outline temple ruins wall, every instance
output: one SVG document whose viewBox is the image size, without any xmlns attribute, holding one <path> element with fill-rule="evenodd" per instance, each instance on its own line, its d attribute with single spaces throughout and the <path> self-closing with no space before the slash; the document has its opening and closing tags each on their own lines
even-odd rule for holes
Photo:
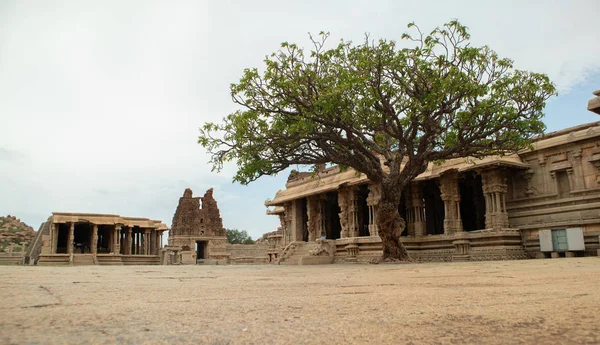
<svg viewBox="0 0 600 345">
<path fill-rule="evenodd" d="M 528 245 L 532 252 L 539 251 L 538 231 L 544 229 L 582 227 L 586 244 L 586 254 L 594 255 L 599 247 L 598 238 L 600 231 L 600 127 L 594 126 L 571 134 L 562 142 L 530 152 L 521 153 L 522 160 L 531 166 L 528 170 L 512 174 L 508 180 L 507 206 L 510 226 L 521 230 Z"/>
<path fill-rule="evenodd" d="M 402 239 L 412 257 L 426 261 L 520 259 L 540 256 L 538 233 L 543 229 L 583 228 L 585 247 L 584 255 L 597 255 L 600 235 L 600 122 L 582 125 L 547 134 L 533 143 L 533 150 L 524 150 L 517 155 L 501 157 L 488 157 L 482 160 L 467 159 L 449 161 L 437 166 L 430 166 L 426 172 L 418 176 L 404 191 L 399 211 L 407 223 Z M 277 213 L 281 219 L 282 235 L 285 244 L 296 242 L 313 243 L 322 236 L 335 242 L 335 262 L 366 262 L 381 255 L 381 243 L 376 225 L 379 189 L 363 177 L 330 168 L 317 173 L 317 178 L 301 173 L 291 174 L 284 191 L 279 191 L 274 200 L 268 200 L 265 205 L 278 207 Z M 327 201 L 333 192 L 337 198 L 340 213 L 334 213 Z M 339 219 L 340 233 L 330 231 L 332 217 Z M 292 250 L 283 254 L 287 257 L 294 255 Z"/>
<path fill-rule="evenodd" d="M 229 264 L 264 264 L 269 263 L 269 253 L 274 249 L 267 244 L 227 244 L 226 249 L 227 253 L 229 253 Z"/>
</svg>

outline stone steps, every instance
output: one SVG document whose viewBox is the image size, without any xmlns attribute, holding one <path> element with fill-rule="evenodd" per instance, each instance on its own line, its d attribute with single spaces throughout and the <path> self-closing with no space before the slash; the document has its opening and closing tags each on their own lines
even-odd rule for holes
<svg viewBox="0 0 600 345">
<path fill-rule="evenodd" d="M 24 258 L 23 256 L 18 256 L 14 255 L 16 256 L 0 256 L 0 265 L 19 265 L 23 264 Z"/>
<path fill-rule="evenodd" d="M 69 265 L 70 264 L 69 259 L 69 255 L 67 254 L 49 254 L 45 255 L 43 254 L 39 256 L 38 265 L 43 266 L 67 265 Z"/>
<path fill-rule="evenodd" d="M 309 255 L 309 251 L 310 251 L 318 247 L 316 243 L 298 243 L 296 247 L 292 253 L 287 257 L 282 259 L 278 264 L 285 265 L 300 265 L 302 259 L 301 258 Z"/>
<path fill-rule="evenodd" d="M 123 265 L 123 263 L 121 259 L 121 256 L 117 255 L 109 254 L 105 254 L 103 255 L 101 254 L 96 256 L 97 261 L 99 266 L 100 265 Z"/>
<path fill-rule="evenodd" d="M 87 265 L 95 265 L 95 261 L 93 255 L 89 254 L 74 254 L 73 257 L 73 264 L 74 266 Z"/>
</svg>

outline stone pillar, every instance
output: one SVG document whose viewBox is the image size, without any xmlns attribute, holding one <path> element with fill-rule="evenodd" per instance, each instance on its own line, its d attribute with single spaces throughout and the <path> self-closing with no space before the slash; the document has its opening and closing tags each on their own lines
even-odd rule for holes
<svg viewBox="0 0 600 345">
<path fill-rule="evenodd" d="M 149 229 L 145 229 L 143 234 L 144 252 L 145 255 L 149 255 L 150 253 L 150 241 L 149 239 L 150 235 L 150 231 Z"/>
<path fill-rule="evenodd" d="M 304 229 L 303 220 L 303 214 L 302 199 L 296 199 L 292 201 L 292 212 L 291 241 L 303 241 L 303 227 Z"/>
<path fill-rule="evenodd" d="M 355 188 L 351 188 L 349 192 L 349 208 L 348 213 L 349 219 L 348 217 L 349 229 L 349 237 L 358 237 L 360 232 L 359 233 L 358 204 L 358 190 Z"/>
<path fill-rule="evenodd" d="M 284 204 L 284 219 L 285 223 L 284 232 L 284 246 L 287 246 L 292 240 L 293 242 L 292 221 L 293 221 L 292 214 L 292 208 L 293 204 L 290 202 Z"/>
<path fill-rule="evenodd" d="M 132 227 L 128 227 L 127 232 L 126 241 L 127 245 L 125 253 L 127 255 L 132 255 Z"/>
<path fill-rule="evenodd" d="M 422 187 L 417 183 L 413 183 L 410 187 L 410 196 L 407 200 L 407 204 L 411 206 L 407 213 L 410 219 L 408 223 L 409 229 L 409 236 L 419 237 L 425 235 L 425 211 L 423 202 Z"/>
<path fill-rule="evenodd" d="M 52 254 L 56 254 L 57 252 L 58 238 L 60 226 L 60 224 L 56 223 L 55 222 L 52 226 L 51 246 L 50 253 Z"/>
<path fill-rule="evenodd" d="M 463 231 L 462 222 L 460 212 L 460 193 L 458 183 L 458 174 L 451 172 L 443 174 L 440 178 L 440 182 L 441 198 L 444 202 L 445 211 L 444 228 L 444 234 L 455 234 Z"/>
<path fill-rule="evenodd" d="M 319 209 L 319 196 L 312 196 L 307 198 L 307 210 L 308 220 L 307 224 L 308 230 L 308 241 L 312 242 L 316 241 L 319 231 L 320 218 Z"/>
<path fill-rule="evenodd" d="M 349 191 L 347 188 L 343 187 L 338 190 L 338 204 L 340 208 L 339 218 L 340 218 L 341 231 L 340 238 L 348 238 L 350 234 L 349 227 L 349 207 L 350 209 Z"/>
<path fill-rule="evenodd" d="M 120 252 L 120 247 L 121 243 L 120 242 L 121 226 L 120 224 L 116 224 L 115 226 L 113 242 L 113 254 L 119 254 Z"/>
<path fill-rule="evenodd" d="M 140 254 L 140 242 L 141 242 L 140 238 L 141 232 L 141 228 L 140 231 L 136 232 L 135 235 L 135 254 L 138 255 Z"/>
<path fill-rule="evenodd" d="M 499 169 L 495 169 L 493 170 L 486 170 L 482 172 L 482 182 L 486 208 L 485 221 L 486 229 L 494 229 L 498 230 L 509 227 L 508 216 L 506 209 L 506 197 L 507 187 L 505 180 L 504 171 Z"/>
<path fill-rule="evenodd" d="M 67 251 L 68 254 L 73 254 L 74 250 L 74 231 L 75 223 L 73 222 L 71 222 L 69 228 L 68 236 Z"/>
<path fill-rule="evenodd" d="M 378 210 L 378 205 L 380 201 L 381 197 L 381 184 L 368 184 L 369 193 L 367 198 L 367 202 L 369 213 L 369 220 L 368 224 L 369 232 L 370 236 L 378 236 L 377 214 Z"/>
<path fill-rule="evenodd" d="M 93 224 L 92 227 L 92 240 L 91 247 L 90 249 L 92 254 L 97 254 L 98 234 L 98 226 L 97 224 Z"/>
</svg>

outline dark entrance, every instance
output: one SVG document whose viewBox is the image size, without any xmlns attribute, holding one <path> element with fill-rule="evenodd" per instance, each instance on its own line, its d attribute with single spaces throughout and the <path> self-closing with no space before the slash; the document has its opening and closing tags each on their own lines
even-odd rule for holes
<svg viewBox="0 0 600 345">
<path fill-rule="evenodd" d="M 111 226 L 105 225 L 98 225 L 98 234 L 97 253 L 109 253 L 111 245 L 113 234 L 113 230 Z"/>
<path fill-rule="evenodd" d="M 79 223 L 75 224 L 74 231 L 74 254 L 78 254 L 89 253 L 91 252 L 92 232 L 92 223 Z"/>
<path fill-rule="evenodd" d="M 464 231 L 472 231 L 485 229 L 485 202 L 482 185 L 481 175 L 477 175 L 473 172 L 469 172 L 464 175 L 464 178 L 459 181 L 459 185 L 461 198 L 460 204 L 463 227 Z"/>
<path fill-rule="evenodd" d="M 425 207 L 426 231 L 426 235 L 435 235 L 444 233 L 443 225 L 445 214 L 444 202 L 441 198 L 441 192 L 437 180 L 429 180 L 423 184 L 423 195 Z"/>
<path fill-rule="evenodd" d="M 338 202 L 338 197 L 337 192 L 330 192 L 326 194 L 325 213 L 325 217 L 324 221 L 326 234 L 326 239 L 339 239 L 341 236 L 341 225 L 339 215 L 341 211 Z"/>
<path fill-rule="evenodd" d="M 70 225 L 68 224 L 59 224 L 58 226 L 58 230 L 56 248 L 56 253 L 67 253 L 68 239 L 68 234 Z"/>
<path fill-rule="evenodd" d="M 207 242 L 205 241 L 196 241 L 196 261 L 206 259 L 207 249 L 206 251 Z"/>
<path fill-rule="evenodd" d="M 358 215 L 359 236 L 370 236 L 369 225 L 369 210 L 367 202 L 369 191 L 367 185 L 360 185 L 358 189 L 357 211 Z"/>
</svg>

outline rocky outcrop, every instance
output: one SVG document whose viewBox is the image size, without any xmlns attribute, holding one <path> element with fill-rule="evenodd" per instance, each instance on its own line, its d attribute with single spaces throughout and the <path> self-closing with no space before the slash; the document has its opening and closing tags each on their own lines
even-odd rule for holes
<svg viewBox="0 0 600 345">
<path fill-rule="evenodd" d="M 22 222 L 15 216 L 9 215 L 5 217 L 0 217 L 0 252 L 7 252 L 13 250 L 19 250 L 15 248 L 21 248 L 21 243 L 30 243 L 35 237 L 36 233 L 32 227 Z"/>
</svg>

